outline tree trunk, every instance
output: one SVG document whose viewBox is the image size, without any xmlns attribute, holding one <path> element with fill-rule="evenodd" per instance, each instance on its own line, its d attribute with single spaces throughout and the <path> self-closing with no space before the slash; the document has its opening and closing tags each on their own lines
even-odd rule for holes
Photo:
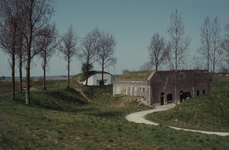
<svg viewBox="0 0 229 150">
<path fill-rule="evenodd" d="M 86 87 L 88 84 L 88 74 L 89 70 L 88 69 L 88 64 L 86 70 L 87 70 L 86 73 Z"/>
<path fill-rule="evenodd" d="M 11 99 L 14 100 L 15 100 L 15 54 L 13 51 L 12 56 L 12 67 L 11 65 L 12 69 L 12 92 Z"/>
<path fill-rule="evenodd" d="M 44 58 L 44 64 L 43 68 L 44 72 L 43 83 L 43 90 L 46 90 L 46 55 Z"/>
<path fill-rule="evenodd" d="M 69 78 L 70 72 L 70 60 L 68 60 L 68 89 L 70 86 Z"/>
<path fill-rule="evenodd" d="M 103 87 L 104 83 L 104 59 L 102 59 L 102 79 L 101 84 Z"/>
<path fill-rule="evenodd" d="M 28 57 L 26 71 L 26 105 L 30 105 L 30 60 L 31 60 L 30 56 L 30 52 L 28 52 Z"/>
<path fill-rule="evenodd" d="M 175 69 L 175 103 L 177 106 L 177 71 Z"/>
<path fill-rule="evenodd" d="M 30 33 L 30 38 L 29 45 L 27 51 L 27 60 L 26 75 L 26 105 L 30 105 L 30 70 L 31 56 L 31 52 L 32 38 L 32 28 L 29 30 L 31 30 Z"/>
<path fill-rule="evenodd" d="M 19 82 L 19 92 L 22 93 L 22 54 L 20 54 L 20 56 L 19 60 L 20 58 L 19 62 L 20 60 L 19 65 L 19 79 L 20 77 Z"/>
<path fill-rule="evenodd" d="M 104 85 L 104 68 L 102 66 L 102 78 L 101 85 Z"/>
<path fill-rule="evenodd" d="M 208 46 L 208 50 L 207 59 L 207 68 L 208 72 L 210 72 L 209 67 L 209 62 L 210 56 L 209 52 L 210 54 L 209 42 L 207 42 Z"/>
</svg>

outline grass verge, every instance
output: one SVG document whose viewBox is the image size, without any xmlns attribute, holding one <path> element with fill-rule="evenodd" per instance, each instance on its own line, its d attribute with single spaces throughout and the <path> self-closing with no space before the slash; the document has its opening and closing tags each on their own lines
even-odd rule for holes
<svg viewBox="0 0 229 150">
<path fill-rule="evenodd" d="M 77 92 L 73 88 L 65 89 L 65 85 L 53 82 L 47 90 L 39 90 L 31 92 L 31 106 L 25 106 L 24 101 L 25 93 L 16 93 L 16 100 L 12 101 L 9 94 L 0 96 L 0 149 L 83 149 L 143 149 L 159 149 L 157 150 L 167 149 L 229 149 L 229 137 L 222 137 L 182 131 L 178 131 L 162 126 L 153 126 L 142 124 L 137 124 L 129 122 L 124 117 L 133 112 L 150 109 L 147 106 L 141 105 L 136 101 L 137 97 L 119 95 L 115 96 L 110 96 L 112 91 L 112 86 L 96 87 L 86 87 L 90 90 L 96 91 L 91 97 L 96 94 L 101 95 L 94 98 L 92 102 L 88 102 Z"/>
</svg>

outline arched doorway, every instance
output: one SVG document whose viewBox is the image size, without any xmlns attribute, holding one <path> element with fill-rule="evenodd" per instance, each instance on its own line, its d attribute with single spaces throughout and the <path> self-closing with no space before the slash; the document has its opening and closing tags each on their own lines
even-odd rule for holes
<svg viewBox="0 0 229 150">
<path fill-rule="evenodd" d="M 203 90 L 203 94 L 205 94 L 205 90 Z"/>
<path fill-rule="evenodd" d="M 164 93 L 162 91 L 161 96 L 161 105 L 164 105 Z"/>
</svg>

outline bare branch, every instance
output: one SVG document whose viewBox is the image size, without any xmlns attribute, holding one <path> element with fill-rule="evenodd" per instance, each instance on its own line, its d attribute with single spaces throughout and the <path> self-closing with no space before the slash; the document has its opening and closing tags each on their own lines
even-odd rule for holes
<svg viewBox="0 0 229 150">
<path fill-rule="evenodd" d="M 145 62 L 140 68 L 139 70 L 142 71 L 149 71 L 153 68 L 153 64 L 150 62 Z"/>
<path fill-rule="evenodd" d="M 158 70 L 158 67 L 165 62 L 166 58 L 165 54 L 166 44 L 165 40 L 164 38 L 160 38 L 160 36 L 158 32 L 154 34 L 152 38 L 149 46 L 148 49 L 150 57 L 151 63 L 152 64 L 155 66 L 155 70 Z"/>
</svg>

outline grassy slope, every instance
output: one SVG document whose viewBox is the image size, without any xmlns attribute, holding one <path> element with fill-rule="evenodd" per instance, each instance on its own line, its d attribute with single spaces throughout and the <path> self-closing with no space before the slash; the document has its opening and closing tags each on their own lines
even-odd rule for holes
<svg viewBox="0 0 229 150">
<path fill-rule="evenodd" d="M 153 121 L 163 124 L 187 128 L 209 131 L 222 131 L 229 132 L 229 77 L 217 77 L 213 82 L 212 86 L 213 93 L 204 94 L 199 96 L 195 98 L 192 98 L 181 103 L 175 108 L 168 111 L 155 113 L 147 115 L 146 118 Z"/>
<path fill-rule="evenodd" d="M 24 101 L 25 93 L 16 93 L 17 100 L 11 102 L 9 93 L 0 97 L 0 149 L 228 149 L 229 145 L 228 141 L 229 137 L 220 137 L 212 135 L 207 135 L 182 131 L 178 131 L 162 126 L 151 126 L 143 124 L 137 124 L 129 122 L 125 119 L 126 115 L 132 112 L 149 109 L 148 107 L 139 104 L 135 101 L 136 97 L 126 96 L 111 96 L 112 86 L 97 87 L 84 87 L 84 90 L 88 92 L 93 101 L 89 103 L 80 95 L 71 88 L 66 90 L 66 81 L 51 81 L 49 89 L 44 91 L 34 82 L 34 86 L 39 90 L 31 92 L 31 106 L 25 106 Z"/>
</svg>

